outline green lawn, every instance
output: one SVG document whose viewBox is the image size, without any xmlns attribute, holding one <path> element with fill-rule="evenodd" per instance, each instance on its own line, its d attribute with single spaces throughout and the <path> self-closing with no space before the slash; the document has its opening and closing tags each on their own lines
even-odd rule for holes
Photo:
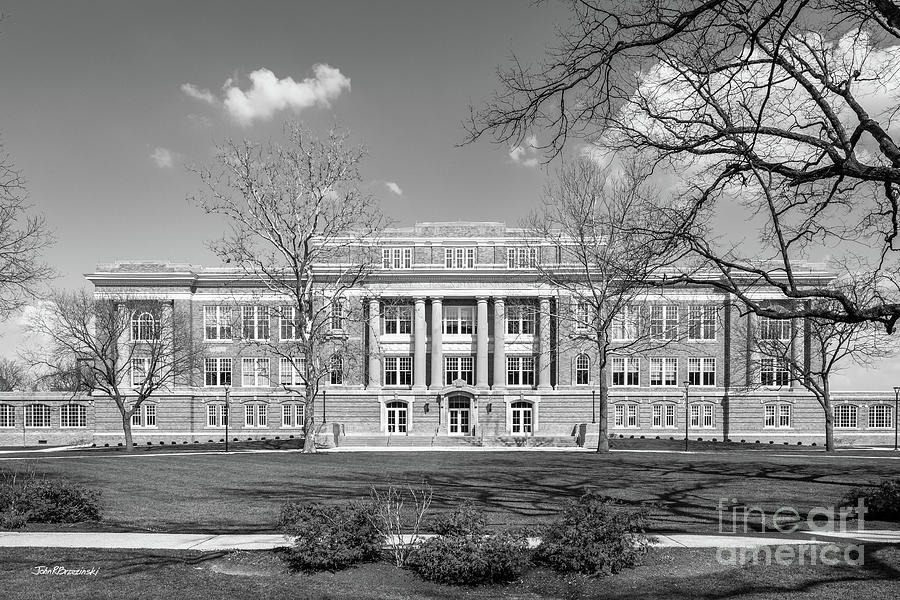
<svg viewBox="0 0 900 600">
<path fill-rule="evenodd" d="M 564 500 L 591 488 L 633 503 L 652 501 L 659 504 L 653 511 L 653 529 L 715 533 L 718 522 L 716 508 L 721 497 L 763 506 L 770 513 L 780 506 L 795 507 L 802 513 L 814 506 L 835 506 L 851 487 L 900 475 L 900 461 L 874 458 L 865 460 L 816 453 L 782 457 L 772 452 L 727 452 L 690 455 L 626 452 L 603 455 L 574 452 L 383 452 L 304 455 L 299 453 L 165 456 L 146 454 L 125 458 L 116 453 L 65 459 L 38 458 L 27 462 L 0 462 L 0 469 L 23 468 L 27 463 L 49 477 L 65 476 L 103 490 L 105 528 L 197 532 L 243 532 L 272 530 L 280 505 L 287 500 L 302 499 L 335 502 L 366 495 L 371 485 L 428 481 L 435 489 L 435 509 L 444 509 L 467 497 L 482 507 L 493 525 L 534 525 L 551 518 Z"/>
</svg>

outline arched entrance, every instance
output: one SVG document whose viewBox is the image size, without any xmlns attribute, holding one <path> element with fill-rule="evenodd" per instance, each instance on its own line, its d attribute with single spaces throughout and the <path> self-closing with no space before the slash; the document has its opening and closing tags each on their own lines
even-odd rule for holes
<svg viewBox="0 0 900 600">
<path fill-rule="evenodd" d="M 462 436 L 471 435 L 472 429 L 472 400 L 467 396 L 459 394 L 448 397 L 448 434 Z"/>
</svg>

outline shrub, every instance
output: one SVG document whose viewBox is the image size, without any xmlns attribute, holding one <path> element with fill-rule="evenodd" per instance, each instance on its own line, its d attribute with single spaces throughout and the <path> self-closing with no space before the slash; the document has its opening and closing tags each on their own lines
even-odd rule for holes
<svg viewBox="0 0 900 600">
<path fill-rule="evenodd" d="M 467 501 L 456 506 L 450 511 L 439 514 L 431 520 L 431 530 L 438 535 L 447 536 L 455 536 L 478 535 L 482 534 L 486 523 L 483 513 L 476 508 L 473 503 Z"/>
<path fill-rule="evenodd" d="M 293 544 L 287 553 L 288 562 L 295 568 L 308 571 L 328 570 L 333 571 L 345 568 L 357 563 L 378 558 L 384 540 L 370 521 L 371 508 L 367 503 L 355 502 L 340 506 L 331 506 L 310 502 L 294 503 L 290 502 L 283 505 L 280 518 L 280 526 L 286 535 L 293 538 Z"/>
<path fill-rule="evenodd" d="M 397 567 L 405 567 L 410 556 L 421 540 L 420 530 L 431 503 L 433 495 L 432 487 L 427 482 L 417 487 L 410 485 L 404 487 L 391 484 L 382 490 L 372 485 L 370 496 L 372 511 L 369 515 L 370 522 L 383 540 L 388 540 L 388 546 Z"/>
<path fill-rule="evenodd" d="M 0 479 L 0 527 L 10 529 L 22 527 L 28 522 L 53 523 L 71 523 L 100 520 L 102 515 L 101 492 L 65 479 L 49 480 L 36 477 L 34 471 L 24 472 L 15 471 L 11 473 L 3 473 Z"/>
<path fill-rule="evenodd" d="M 625 568 L 635 566 L 648 549 L 648 541 L 643 534 L 647 521 L 647 509 L 643 507 L 639 509 L 625 507 L 617 500 L 589 492 L 566 505 L 556 521 L 545 526 L 541 532 L 541 543 L 537 551 L 537 559 L 555 570 L 563 572 L 575 572 L 598 576 L 613 574 Z"/>
<path fill-rule="evenodd" d="M 527 541 L 524 535 L 510 532 L 503 532 L 491 535 L 452 535 L 432 538 L 420 545 L 412 555 L 409 564 L 413 570 L 426 580 L 447 584 L 466 584 L 470 585 L 506 582 L 516 579 L 527 568 L 529 561 Z"/>
<path fill-rule="evenodd" d="M 876 487 L 855 488 L 845 498 L 844 505 L 857 506 L 859 500 L 862 499 L 867 510 L 867 515 L 871 518 L 892 521 L 900 521 L 900 478 L 884 479 Z"/>
</svg>

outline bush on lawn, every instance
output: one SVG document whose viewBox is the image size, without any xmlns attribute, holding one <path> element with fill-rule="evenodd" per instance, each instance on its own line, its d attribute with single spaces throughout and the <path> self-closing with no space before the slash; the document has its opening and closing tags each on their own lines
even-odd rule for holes
<svg viewBox="0 0 900 600">
<path fill-rule="evenodd" d="M 648 513 L 647 508 L 633 509 L 614 499 L 589 492 L 578 499 L 568 502 L 556 521 L 541 529 L 541 543 L 537 551 L 537 559 L 559 572 L 575 572 L 596 576 L 606 576 L 636 565 L 648 549 L 648 541 L 643 534 L 646 528 Z"/>
<path fill-rule="evenodd" d="M 87 521 L 99 521 L 102 515 L 101 492 L 65 479 L 50 480 L 37 477 L 33 470 L 25 472 L 5 472 L 0 475 L 0 528 L 9 529 L 20 528 L 29 522 L 50 523 L 73 523 Z"/>
<path fill-rule="evenodd" d="M 438 514 L 432 520 L 430 529 L 435 533 L 444 536 L 455 536 L 478 535 L 483 533 L 486 522 L 483 513 L 476 508 L 472 502 L 466 501 L 454 507 L 451 511 Z"/>
<path fill-rule="evenodd" d="M 372 510 L 368 503 L 354 502 L 339 506 L 329 506 L 318 503 L 302 502 L 298 503 L 290 502 L 283 505 L 280 518 L 280 527 L 286 535 L 293 538 L 293 544 L 287 553 L 288 562 L 295 568 L 308 571 L 337 570 L 349 567 L 357 563 L 375 559 L 380 555 L 383 539 L 369 518 Z"/>
<path fill-rule="evenodd" d="M 419 546 L 412 555 L 409 563 L 413 570 L 426 580 L 447 584 L 466 584 L 470 585 L 507 582 L 518 578 L 529 565 L 529 555 L 525 535 L 508 532 L 501 532 L 496 534 L 486 535 L 451 535 L 431 538 Z"/>
<path fill-rule="evenodd" d="M 867 510 L 866 515 L 870 518 L 892 521 L 900 521 L 900 478 L 884 479 L 876 487 L 862 487 L 856 488 L 849 493 L 845 499 L 845 505 L 856 507 L 858 502 L 861 498 Z"/>
</svg>

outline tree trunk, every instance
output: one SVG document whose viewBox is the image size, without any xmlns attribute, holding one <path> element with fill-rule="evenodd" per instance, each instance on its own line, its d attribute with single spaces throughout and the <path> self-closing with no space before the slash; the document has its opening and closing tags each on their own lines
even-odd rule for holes
<svg viewBox="0 0 900 600">
<path fill-rule="evenodd" d="M 131 453 L 133 449 L 133 442 L 131 418 L 132 414 L 128 411 L 124 411 L 122 414 L 123 429 L 125 438 L 125 452 Z"/>
<path fill-rule="evenodd" d="M 826 451 L 830 453 L 835 453 L 834 436 L 834 417 L 830 399 L 830 389 L 825 384 L 822 402 L 825 413 L 825 438 Z"/>
<path fill-rule="evenodd" d="M 610 449 L 609 443 L 608 424 L 608 392 L 605 350 L 601 350 L 598 358 L 599 396 L 599 429 L 597 453 L 608 453 Z"/>
<path fill-rule="evenodd" d="M 315 436 L 316 438 L 314 409 L 315 407 L 315 398 L 316 392 L 313 385 L 307 384 L 304 412 L 304 440 L 303 453 L 316 453 Z"/>
</svg>

